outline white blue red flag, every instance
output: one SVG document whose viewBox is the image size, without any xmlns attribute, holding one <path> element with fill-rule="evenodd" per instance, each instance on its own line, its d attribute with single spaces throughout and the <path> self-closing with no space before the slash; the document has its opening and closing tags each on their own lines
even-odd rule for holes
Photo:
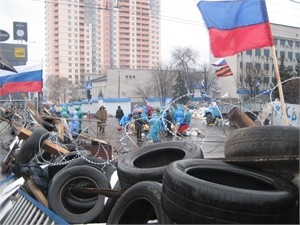
<svg viewBox="0 0 300 225">
<path fill-rule="evenodd" d="M 223 58 L 220 59 L 216 61 L 217 62 L 212 63 L 212 65 L 218 67 L 223 66 L 227 66 L 228 65 L 225 59 Z"/>
<path fill-rule="evenodd" d="M 0 82 L 0 95 L 11 94 L 9 93 L 20 92 L 41 92 L 42 90 L 43 84 L 42 73 L 42 69 L 40 65 L 35 65 L 31 66 L 22 66 L 18 67 L 18 66 L 15 67 L 18 72 L 17 74 L 11 72 L 5 71 L 6 72 L 1 71 Z"/>
</svg>

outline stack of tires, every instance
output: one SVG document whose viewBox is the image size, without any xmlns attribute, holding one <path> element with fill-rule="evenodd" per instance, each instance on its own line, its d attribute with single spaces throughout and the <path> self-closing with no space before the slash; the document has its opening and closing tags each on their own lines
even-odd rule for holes
<svg viewBox="0 0 300 225">
<path fill-rule="evenodd" d="M 119 180 L 119 188 L 123 193 L 114 203 L 106 224 L 140 224 L 154 221 L 159 224 L 168 224 L 172 223 L 181 224 L 222 223 L 275 224 L 290 224 L 299 223 L 299 189 L 290 179 L 262 170 L 235 165 L 216 160 L 204 159 L 201 148 L 196 143 L 184 142 L 163 142 L 142 148 L 135 152 L 127 154 L 118 164 L 117 169 Z M 267 149 L 272 148 L 278 154 L 299 154 L 299 129 L 297 128 L 262 126 L 237 129 L 226 141 L 224 150 L 227 157 L 246 155 L 250 156 L 271 154 Z M 271 128 L 273 132 L 274 138 L 267 138 Z M 281 138 L 277 139 L 280 133 Z"/>
<path fill-rule="evenodd" d="M 50 177 L 45 190 L 51 210 L 70 223 L 74 224 L 95 223 L 120 224 L 142 224 L 147 223 L 170 224 L 235 223 L 262 224 L 294 224 L 299 223 L 299 190 L 292 180 L 274 173 L 248 167 L 239 166 L 212 159 L 205 159 L 201 147 L 193 142 L 175 141 L 173 142 L 162 142 L 143 147 L 137 151 L 129 153 L 121 158 L 116 167 L 110 163 L 84 153 L 84 149 L 73 149 L 69 146 L 70 154 L 66 156 L 70 162 L 60 167 L 54 173 L 49 173 L 51 166 L 47 166 Z M 299 155 L 299 128 L 278 126 L 242 127 L 232 132 L 225 142 L 224 148 L 225 158 L 261 156 L 263 159 L 272 156 L 286 157 L 290 155 Z M 20 150 L 16 157 L 17 164 L 21 167 L 29 163 L 37 152 L 48 133 L 43 129 L 37 129 L 22 145 Z M 109 198 L 94 192 L 83 192 L 90 189 L 107 189 L 108 193 L 112 189 L 120 194 Z M 65 159 L 57 157 L 58 162 Z"/>
</svg>

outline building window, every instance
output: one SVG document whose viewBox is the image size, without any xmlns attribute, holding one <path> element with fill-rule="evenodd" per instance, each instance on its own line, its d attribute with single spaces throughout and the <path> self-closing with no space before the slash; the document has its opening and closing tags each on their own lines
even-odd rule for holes
<svg viewBox="0 0 300 225">
<path fill-rule="evenodd" d="M 255 49 L 255 56 L 261 56 L 261 50 L 259 49 Z"/>
<path fill-rule="evenodd" d="M 247 50 L 246 53 L 246 55 L 252 55 L 252 50 Z"/>
<path fill-rule="evenodd" d="M 260 71 L 261 67 L 261 64 L 259 63 L 255 63 L 255 69 L 258 71 Z"/>
<path fill-rule="evenodd" d="M 264 55 L 265 57 L 269 57 L 269 53 L 270 55 L 269 50 L 270 49 L 264 49 Z"/>
<path fill-rule="evenodd" d="M 265 71 L 269 71 L 269 64 L 265 63 L 264 65 L 264 69 Z"/>
<path fill-rule="evenodd" d="M 290 61 L 293 59 L 293 53 L 292 52 L 288 52 L 288 57 Z"/>
</svg>

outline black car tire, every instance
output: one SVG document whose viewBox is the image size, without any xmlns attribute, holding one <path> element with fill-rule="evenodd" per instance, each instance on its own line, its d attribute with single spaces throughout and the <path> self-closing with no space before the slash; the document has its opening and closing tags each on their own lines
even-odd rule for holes
<svg viewBox="0 0 300 225">
<path fill-rule="evenodd" d="M 242 128 L 235 130 L 229 135 L 225 141 L 224 146 L 224 151 L 225 157 L 236 157 L 259 156 L 276 156 L 299 155 L 299 143 L 300 129 L 296 127 L 288 126 L 258 126 L 256 127 L 248 127 Z"/>
<path fill-rule="evenodd" d="M 194 224 L 203 224 L 216 223 L 220 224 L 227 223 L 267 224 L 278 223 L 284 224 L 291 223 L 295 213 L 298 212 L 299 217 L 299 194 L 295 185 L 287 179 L 268 173 L 235 166 L 216 160 L 181 160 L 170 164 L 164 175 L 163 181 L 162 198 L 162 205 L 164 210 L 175 223 Z"/>
<path fill-rule="evenodd" d="M 22 144 L 18 153 L 15 158 L 16 158 L 17 163 L 20 165 L 29 163 L 30 161 L 39 150 L 43 143 L 48 137 L 48 132 L 46 129 L 42 128 L 36 128 L 32 133 Z"/>
<path fill-rule="evenodd" d="M 161 192 L 162 186 L 160 183 L 151 181 L 144 181 L 136 184 L 125 191 L 120 197 L 113 208 L 111 212 L 107 221 L 107 224 L 147 224 L 151 220 L 157 220 L 157 224 L 171 224 L 171 220 L 169 218 L 165 213 L 162 208 L 161 203 Z"/>
<path fill-rule="evenodd" d="M 118 162 L 117 169 L 119 179 L 122 190 L 126 190 L 131 186 L 141 181 L 154 181 L 161 182 L 165 171 L 168 165 L 172 162 L 183 159 L 199 158 L 203 158 L 203 154 L 202 150 L 200 146 L 193 142 L 173 141 L 175 142 L 162 142 L 154 144 L 141 148 L 137 151 L 129 153 L 126 155 Z"/>
<path fill-rule="evenodd" d="M 77 158 L 71 161 L 70 162 L 65 168 L 68 168 L 80 165 L 85 165 L 92 166 L 96 168 L 102 172 L 106 176 L 109 181 L 110 179 L 112 174 L 116 169 L 116 167 L 108 162 L 107 160 L 104 160 L 100 158 L 92 156 L 86 156 L 88 157 L 83 157 Z"/>
<path fill-rule="evenodd" d="M 110 215 L 112 210 L 119 198 L 120 197 L 109 197 L 104 207 L 104 208 L 100 214 L 97 222 L 102 223 L 106 223 L 108 219 L 109 215 Z M 118 180 L 113 189 L 113 190 L 122 192 L 121 191 L 121 187 L 119 182 Z"/>
<path fill-rule="evenodd" d="M 81 183 L 89 184 L 89 187 L 110 189 L 110 184 L 106 177 L 97 169 L 93 167 L 89 166 L 82 165 L 73 167 L 59 171 L 53 178 L 48 192 L 48 200 L 50 209 L 63 218 L 67 221 L 74 224 L 79 224 L 93 222 L 98 216 L 104 208 L 104 196 L 95 194 L 94 197 L 98 198 L 95 204 L 92 208 L 85 209 L 81 207 L 82 208 L 77 208 L 73 206 L 68 204 L 68 200 L 66 200 L 66 192 L 70 191 L 69 188 L 77 185 Z M 92 201 L 94 200 L 92 194 L 87 195 L 87 199 Z"/>
</svg>

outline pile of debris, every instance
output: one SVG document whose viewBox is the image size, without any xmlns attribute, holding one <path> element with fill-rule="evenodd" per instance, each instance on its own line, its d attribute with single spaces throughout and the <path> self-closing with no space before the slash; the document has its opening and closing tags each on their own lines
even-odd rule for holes
<svg viewBox="0 0 300 225">
<path fill-rule="evenodd" d="M 7 109 L 1 108 L 0 123 L 2 128 L 1 135 L 1 142 L 2 152 L 7 152 L 6 156 L 1 164 L 1 171 L 2 175 L 13 174 L 14 178 L 10 182 L 15 181 L 20 189 L 18 193 L 28 194 L 34 199 L 38 201 L 42 206 L 55 212 L 67 212 L 62 217 L 62 219 L 72 223 L 77 223 L 84 221 L 89 222 L 94 220 L 103 207 L 105 196 L 119 195 L 119 193 L 112 193 L 110 181 L 113 173 L 116 169 L 115 162 L 112 158 L 112 148 L 110 144 L 98 138 L 87 130 L 83 131 L 78 137 L 73 138 L 69 131 L 66 119 L 52 116 L 45 107 L 42 113 L 38 113 L 30 102 L 27 102 L 27 107 L 18 111 L 9 108 Z M 4 211 L 9 212 L 16 198 L 12 198 L 5 195 L 5 192 L 11 192 L 9 187 L 1 195 L 1 205 L 5 210 Z M 97 188 L 97 191 L 102 193 L 101 199 L 97 197 L 99 193 L 84 193 L 91 188 Z M 1 213 L 0 218 L 1 222 L 7 223 L 8 215 Z M 73 176 L 72 181 L 66 180 L 68 176 Z M 59 203 L 64 200 L 64 205 Z M 64 210 L 61 208 L 68 208 L 69 210 Z M 73 219 L 76 213 L 76 220 Z M 71 212 L 72 216 L 68 216 Z"/>
</svg>

